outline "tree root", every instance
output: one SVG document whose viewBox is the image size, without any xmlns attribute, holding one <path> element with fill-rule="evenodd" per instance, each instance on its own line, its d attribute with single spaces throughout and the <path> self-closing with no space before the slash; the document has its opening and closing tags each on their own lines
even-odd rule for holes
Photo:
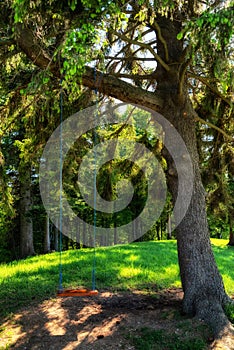
<svg viewBox="0 0 234 350">
<path fill-rule="evenodd" d="M 196 316 L 206 322 L 211 328 L 213 332 L 215 341 L 211 345 L 210 349 L 215 350 L 234 350 L 234 325 L 230 322 L 225 314 L 221 303 L 216 300 L 203 300 L 196 303 Z"/>
<path fill-rule="evenodd" d="M 225 332 L 221 335 L 220 335 L 218 339 L 214 340 L 214 341 L 211 345 L 210 349 L 213 350 L 234 350 L 234 329 L 232 325 L 231 326 L 231 327 L 225 330 Z"/>
</svg>

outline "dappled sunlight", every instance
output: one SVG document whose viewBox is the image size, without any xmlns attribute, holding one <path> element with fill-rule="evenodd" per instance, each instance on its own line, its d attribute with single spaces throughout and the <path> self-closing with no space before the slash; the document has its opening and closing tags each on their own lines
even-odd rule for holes
<svg viewBox="0 0 234 350">
<path fill-rule="evenodd" d="M 119 314 L 119 315 L 105 319 L 98 325 L 94 327 L 89 331 L 86 330 L 79 332 L 78 339 L 78 344 L 81 345 L 84 341 L 90 344 L 94 343 L 99 338 L 103 338 L 105 333 L 105 337 L 112 336 L 117 329 L 120 322 L 125 318 L 125 314 Z"/>
<path fill-rule="evenodd" d="M 13 322 L 8 320 L 1 325 L 0 340 L 0 346 L 6 346 L 2 348 L 4 349 L 7 348 L 8 344 L 11 344 L 16 342 L 16 341 L 20 342 L 24 339 L 27 334 L 22 328 L 23 328 L 17 321 L 19 322 L 20 317 L 21 319 L 21 314 L 20 316 L 18 315 L 19 316 L 15 318 Z"/>
<path fill-rule="evenodd" d="M 171 265 L 168 267 L 164 267 L 161 272 L 157 272 L 159 278 L 167 280 L 174 280 L 178 279 L 179 274 L 179 270 L 178 265 Z"/>
<path fill-rule="evenodd" d="M 165 286 L 169 284 L 171 281 L 171 285 L 180 287 L 181 283 L 179 275 L 179 270 L 178 265 L 174 264 L 167 267 L 162 267 L 159 269 L 155 269 L 155 271 L 152 269 L 148 269 L 144 267 L 138 267 L 136 263 L 136 266 L 124 267 L 121 268 L 118 275 L 120 279 L 133 279 L 132 284 L 137 284 L 137 282 L 134 282 L 134 279 L 138 278 L 140 284 L 140 281 L 144 281 L 144 283 L 154 283 L 156 280 L 160 286 Z"/>
<path fill-rule="evenodd" d="M 147 327 L 151 329 L 160 329 L 164 326 L 167 332 L 168 327 L 177 327 L 178 318 L 178 312 L 183 294 L 181 289 L 172 289 L 154 293 L 154 297 L 149 291 L 146 295 L 141 291 L 114 293 L 108 291 L 102 292 L 97 296 L 93 298 L 61 298 L 46 300 L 42 303 L 36 306 L 32 306 L 27 310 L 26 308 L 9 320 L 8 329 L 13 333 L 15 327 L 19 330 L 13 342 L 11 337 L 8 342 L 12 349 L 42 349 L 56 350 L 60 349 L 67 350 L 89 350 L 130 349 L 135 349 L 129 337 L 131 334 L 136 335 L 143 327 Z M 174 318 L 166 316 L 164 315 L 175 315 Z"/>
<path fill-rule="evenodd" d="M 0 280 L 4 278 L 13 277 L 21 277 L 21 275 L 30 274 L 39 274 L 58 267 L 60 259 L 60 254 L 56 252 L 50 254 L 34 256 L 35 257 L 30 257 L 24 260 L 15 261 L 5 264 L 0 264 Z M 77 264 L 87 262 L 90 257 L 91 251 L 79 250 L 74 251 L 68 251 L 62 252 L 63 265 L 65 266 L 76 260 Z"/>
<path fill-rule="evenodd" d="M 142 270 L 140 268 L 128 267 L 125 267 L 121 268 L 121 269 L 119 273 L 119 277 L 124 278 L 130 278 L 138 276 L 142 273 Z"/>
<path fill-rule="evenodd" d="M 130 290 L 149 288 L 154 285 L 159 289 L 172 286 L 181 287 L 179 272 L 177 251 L 176 248 L 176 241 L 141 242 L 119 246 L 96 248 L 96 269 L 97 289 L 102 290 Z M 43 256 L 37 256 L 21 261 L 0 265 L 0 282 L 2 286 L 2 292 L 0 296 L 0 309 L 7 314 L 21 306 L 26 305 L 32 301 L 39 300 L 55 296 L 59 277 L 59 256 L 57 252 Z M 83 286 L 90 289 L 91 283 L 93 249 L 83 249 L 76 251 L 69 251 L 63 252 L 63 288 Z M 234 271 L 231 267 L 233 259 L 233 248 L 227 246 L 227 240 L 211 239 L 212 244 L 218 266 L 220 271 L 223 276 L 226 289 L 229 294 L 234 294 Z"/>
<path fill-rule="evenodd" d="M 234 271 L 233 264 L 234 252 L 234 248 L 227 245 L 228 244 L 228 240 L 222 239 L 216 239 L 212 238 L 211 241 L 212 247 L 215 257 L 216 262 L 219 270 L 223 278 L 223 283 L 224 281 L 225 288 L 228 294 L 233 295 L 234 293 Z"/>
<path fill-rule="evenodd" d="M 229 241 L 230 240 L 225 239 L 211 238 L 211 244 L 213 245 L 221 248 L 222 246 L 222 248 L 226 247 Z"/>
<path fill-rule="evenodd" d="M 77 341 L 72 341 L 74 342 L 71 342 L 64 347 L 63 346 L 63 350 L 73 350 L 77 349 L 78 343 Z"/>
<path fill-rule="evenodd" d="M 128 258 L 129 261 L 132 262 L 139 260 L 139 256 L 138 256 L 131 254 Z"/>
<path fill-rule="evenodd" d="M 233 276 L 228 275 L 228 271 L 227 273 L 222 273 L 223 280 L 225 287 L 225 288 L 229 294 L 234 294 L 234 280 Z"/>
<path fill-rule="evenodd" d="M 61 302 L 57 301 L 59 302 L 53 303 L 51 303 L 50 307 L 46 306 L 42 307 L 42 310 L 48 319 L 48 320 L 45 324 L 45 328 L 49 333 L 50 335 L 55 336 L 59 335 L 61 336 L 66 334 L 66 327 L 69 322 L 67 311 L 62 308 L 61 307 Z"/>
<path fill-rule="evenodd" d="M 92 307 L 88 305 L 87 304 L 77 315 L 78 320 L 77 322 L 73 321 L 71 321 L 80 324 L 85 323 L 89 317 L 90 313 L 91 308 L 92 309 L 92 313 L 93 315 L 98 314 L 102 311 L 100 305 L 95 305 L 95 311 L 92 305 Z"/>
</svg>

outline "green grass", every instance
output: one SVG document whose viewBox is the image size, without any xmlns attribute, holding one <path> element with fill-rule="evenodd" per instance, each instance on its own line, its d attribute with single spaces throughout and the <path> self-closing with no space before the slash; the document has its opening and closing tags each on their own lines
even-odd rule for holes
<svg viewBox="0 0 234 350">
<path fill-rule="evenodd" d="M 161 241 L 159 242 L 150 242 L 134 243 L 126 245 L 102 248 L 96 248 L 96 270 L 97 288 L 101 290 L 107 288 L 113 291 L 118 290 L 140 289 L 156 291 L 156 290 L 173 286 L 180 287 L 180 281 L 177 257 L 176 245 L 176 241 Z M 56 296 L 56 291 L 58 286 L 59 272 L 59 253 L 54 253 L 41 256 L 37 256 L 20 261 L 0 265 L 0 304 L 1 316 L 6 315 L 22 306 Z M 75 287 L 80 286 L 91 287 L 91 278 L 94 253 L 94 249 L 84 249 L 80 250 L 68 251 L 62 253 L 63 287 Z M 230 267 L 233 262 L 233 253 L 234 249 L 226 246 L 227 241 L 221 240 L 212 240 L 213 248 L 219 268 L 223 276 L 227 292 L 234 293 L 234 269 Z"/>
<path fill-rule="evenodd" d="M 220 272 L 223 278 L 224 283 L 226 290 L 228 294 L 234 294 L 234 270 L 233 266 L 234 258 L 234 247 L 227 246 L 228 240 L 220 239 L 211 239 L 211 241 L 216 261 Z"/>
<path fill-rule="evenodd" d="M 230 321 L 234 324 L 234 306 L 229 304 L 230 305 L 226 305 L 225 308 L 225 312 Z"/>
<path fill-rule="evenodd" d="M 130 339 L 134 346 L 136 350 L 201 350 L 206 349 L 206 345 L 205 341 L 201 338 L 195 337 L 190 335 L 185 337 L 177 335 L 174 332 L 171 334 L 164 330 L 155 330 L 147 328 L 143 328 L 138 331 L 136 335 L 131 337 Z"/>
</svg>

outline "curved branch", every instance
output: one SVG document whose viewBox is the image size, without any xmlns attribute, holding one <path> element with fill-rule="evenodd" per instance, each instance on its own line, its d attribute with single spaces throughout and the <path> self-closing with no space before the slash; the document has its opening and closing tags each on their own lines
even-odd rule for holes
<svg viewBox="0 0 234 350">
<path fill-rule="evenodd" d="M 52 59 L 45 50 L 40 44 L 39 39 L 35 36 L 31 30 L 20 23 L 19 22 L 16 26 L 16 37 L 15 39 L 17 43 L 21 49 L 30 59 L 36 65 L 44 69 L 46 69 L 50 66 L 50 70 L 54 73 L 58 70 L 55 63 L 52 63 Z"/>
<path fill-rule="evenodd" d="M 170 68 L 162 59 L 154 50 L 149 44 L 143 43 L 133 39 L 128 38 L 128 37 L 123 34 L 118 33 L 118 32 L 114 30 L 111 32 L 116 35 L 121 39 L 134 45 L 136 45 L 148 50 L 153 56 L 158 63 L 160 63 L 165 70 L 168 71 L 170 70 Z"/>
<path fill-rule="evenodd" d="M 160 40 L 163 45 L 165 54 L 165 59 L 167 63 L 169 60 L 169 56 L 168 49 L 166 41 L 163 37 L 161 32 L 161 28 L 160 27 L 156 21 L 154 21 L 153 25 L 154 25 L 156 30 L 158 39 Z"/>
<path fill-rule="evenodd" d="M 86 66 L 82 75 L 82 84 L 91 89 L 96 89 L 101 93 L 118 99 L 124 102 L 138 104 L 152 109 L 159 112 L 163 104 L 162 99 L 154 92 L 147 91 L 139 87 L 134 86 L 131 84 L 109 74 L 105 74 L 90 67 Z M 17 34 L 16 39 L 18 44 L 21 49 L 33 63 L 42 69 L 49 69 L 55 77 L 61 78 L 60 68 L 58 62 L 53 62 L 52 59 L 46 51 L 40 44 L 39 40 L 30 29 L 20 24 L 17 27 Z"/>
<path fill-rule="evenodd" d="M 184 85 L 186 75 L 187 69 L 192 60 L 192 58 L 190 59 L 188 59 L 185 63 L 181 65 L 180 70 L 180 75 L 179 92 L 179 96 L 182 96 L 183 92 L 183 88 L 185 84 Z"/>
<path fill-rule="evenodd" d="M 232 101 L 228 99 L 224 96 L 216 89 L 211 85 L 210 84 L 207 79 L 201 76 L 199 76 L 191 72 L 188 72 L 188 76 L 190 77 L 198 80 L 210 89 L 213 93 L 219 97 L 224 101 L 231 107 L 233 106 L 233 105 Z"/>
<path fill-rule="evenodd" d="M 232 142 L 234 142 L 234 137 L 233 137 L 230 135 L 229 135 L 223 130 L 212 123 L 201 118 L 196 114 L 195 117 L 195 121 L 199 121 L 201 124 L 206 125 L 207 125 L 213 129 L 217 130 L 220 133 L 229 141 Z"/>
<path fill-rule="evenodd" d="M 128 44 L 121 49 L 120 50 L 120 51 L 116 53 L 114 57 L 116 57 L 117 60 L 118 58 L 118 56 L 124 53 L 124 51 L 128 48 L 126 47 L 130 47 L 130 44 Z M 107 69 L 110 65 L 112 62 L 110 61 L 109 60 L 108 64 L 107 64 L 105 69 L 107 70 Z"/>
</svg>

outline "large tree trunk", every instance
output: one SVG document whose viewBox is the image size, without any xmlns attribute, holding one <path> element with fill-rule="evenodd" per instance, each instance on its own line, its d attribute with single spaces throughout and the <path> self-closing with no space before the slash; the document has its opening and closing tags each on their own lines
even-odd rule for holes
<svg viewBox="0 0 234 350">
<path fill-rule="evenodd" d="M 216 319 L 212 321 L 212 312 L 219 309 L 228 299 L 224 289 L 222 279 L 217 269 L 210 243 L 210 237 L 207 223 L 205 199 L 205 192 L 201 181 L 196 143 L 195 130 L 194 124 L 192 118 L 188 117 L 185 119 L 180 113 L 180 108 L 174 108 L 173 115 L 177 116 L 173 122 L 186 144 L 193 163 L 194 175 L 194 186 L 190 206 L 184 218 L 177 228 L 176 233 L 178 245 L 178 253 L 181 278 L 184 294 L 183 308 L 186 313 L 195 314 L 204 319 L 210 318 L 213 328 L 218 331 L 219 326 Z M 177 194 L 177 176 L 168 175 L 168 182 L 175 202 Z M 187 116 L 191 115 L 192 111 L 189 105 L 187 105 Z M 168 173 L 173 174 L 173 171 Z M 173 164 L 169 164 L 169 167 Z"/>
<path fill-rule="evenodd" d="M 163 18 L 160 24 L 163 36 L 167 42 L 169 50 L 169 58 L 173 62 L 178 62 L 174 69 L 168 73 L 159 65 L 156 74 L 158 77 L 158 88 L 161 93 L 161 97 L 164 101 L 162 112 L 163 116 L 171 122 L 185 142 L 192 161 L 194 176 L 194 183 L 192 197 L 187 213 L 176 229 L 176 233 L 178 248 L 178 255 L 182 285 L 184 293 L 183 306 L 184 313 L 195 315 L 204 320 L 211 326 L 216 337 L 220 337 L 226 332 L 233 332 L 233 328 L 226 317 L 223 311 L 223 305 L 230 301 L 225 291 L 221 276 L 217 268 L 213 253 L 211 247 L 206 213 L 205 194 L 201 179 L 199 165 L 194 118 L 195 114 L 187 92 L 187 86 L 181 86 L 181 66 L 179 62 L 183 50 L 182 45 L 176 38 L 177 34 L 181 30 L 179 22 L 172 22 L 168 19 Z M 164 154 L 167 160 L 168 168 L 167 175 L 168 185 L 173 197 L 174 204 L 177 197 L 178 182 L 177 171 L 174 163 L 171 157 L 165 149 Z M 158 52 L 162 58 L 164 55 L 164 49 L 163 45 L 158 44 Z M 177 146 L 176 143 L 172 146 L 175 150 Z M 188 177 L 186 169 L 182 169 Z M 173 139 L 169 142 L 176 142 Z M 227 336 L 227 341 L 231 340 Z"/>
<path fill-rule="evenodd" d="M 21 170 L 20 179 L 20 258 L 24 258 L 35 254 L 33 240 L 33 226 L 32 219 L 30 215 L 31 205 L 32 207 L 31 198 L 31 174 L 30 170 L 24 168 L 25 171 Z"/>
</svg>

